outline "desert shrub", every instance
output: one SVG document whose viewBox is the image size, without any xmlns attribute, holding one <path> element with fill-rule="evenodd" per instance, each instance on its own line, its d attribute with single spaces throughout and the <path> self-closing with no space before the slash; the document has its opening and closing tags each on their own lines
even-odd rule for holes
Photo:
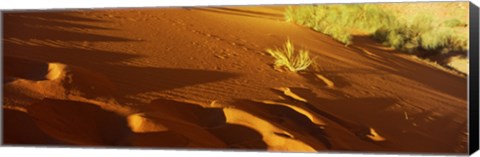
<svg viewBox="0 0 480 157">
<path fill-rule="evenodd" d="M 430 31 L 426 31 L 421 33 L 419 38 L 421 46 L 423 49 L 428 50 L 436 50 L 439 48 L 447 47 L 448 40 L 450 39 L 453 32 L 451 29 L 441 28 L 437 28 L 439 29 L 434 29 Z"/>
<path fill-rule="evenodd" d="M 468 25 L 464 22 L 454 18 L 455 19 L 451 19 L 444 21 L 442 25 L 446 27 L 464 27 Z"/>
<path fill-rule="evenodd" d="M 295 72 L 307 69 L 313 62 L 309 55 L 309 51 L 305 50 L 300 50 L 297 52 L 295 51 L 293 43 L 289 40 L 287 40 L 283 48 L 281 49 L 268 49 L 266 50 L 270 55 L 276 59 L 275 62 L 275 67 L 285 67 L 289 70 Z"/>
<path fill-rule="evenodd" d="M 415 53 L 420 51 L 433 54 L 442 53 L 446 53 L 454 51 L 459 51 L 466 52 L 468 48 L 468 37 L 459 33 L 457 27 L 464 27 L 468 24 L 457 19 L 451 19 L 441 22 L 434 18 L 433 14 L 419 14 L 411 18 L 401 18 L 402 16 L 389 11 L 380 7 L 380 5 L 370 4 L 336 4 L 334 5 L 315 5 L 291 6 L 287 8 L 284 15 L 287 21 L 311 28 L 314 30 L 330 36 L 335 39 L 347 45 L 351 44 L 352 34 L 360 32 L 363 34 L 369 35 L 383 43 L 403 52 Z"/>
<path fill-rule="evenodd" d="M 288 7 L 285 12 L 285 17 L 286 21 L 293 22 L 297 24 L 312 28 L 314 30 L 324 33 L 341 42 L 347 44 L 351 44 L 351 31 L 353 30 L 368 33 L 373 33 L 379 28 L 394 25 L 395 21 L 393 14 L 382 9 L 377 6 L 369 4 L 340 4 L 336 5 L 312 5 L 306 6 Z"/>
<path fill-rule="evenodd" d="M 441 24 L 436 24 L 433 22 L 437 20 L 431 16 L 427 15 L 419 15 L 414 18 L 411 22 L 405 22 L 399 23 L 395 26 L 391 27 L 384 27 L 380 28 L 373 34 L 374 38 L 381 41 L 385 44 L 400 50 L 413 53 L 417 50 L 423 50 L 430 51 L 435 53 L 440 52 L 444 53 L 452 51 L 466 51 L 467 47 L 467 39 L 458 35 L 451 27 L 447 27 Z"/>
</svg>

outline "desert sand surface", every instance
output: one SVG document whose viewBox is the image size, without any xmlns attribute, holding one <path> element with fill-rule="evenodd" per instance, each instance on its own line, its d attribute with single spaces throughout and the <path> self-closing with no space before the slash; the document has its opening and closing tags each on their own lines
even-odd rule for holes
<svg viewBox="0 0 480 157">
<path fill-rule="evenodd" d="M 352 45 L 346 46 L 325 35 L 283 20 L 283 6 L 265 7 L 252 7 L 152 8 L 26 12 L 9 12 L 3 14 L 3 112 L 4 144 L 13 145 L 82 146 L 130 148 L 223 149 L 308 152 L 323 151 L 411 152 L 432 153 L 467 153 L 467 80 L 465 76 L 445 70 L 385 47 L 367 37 L 356 36 Z M 281 47 L 288 38 L 296 47 L 309 50 L 316 63 L 317 69 L 298 72 L 283 71 L 273 68 L 274 60 L 264 49 Z"/>
</svg>

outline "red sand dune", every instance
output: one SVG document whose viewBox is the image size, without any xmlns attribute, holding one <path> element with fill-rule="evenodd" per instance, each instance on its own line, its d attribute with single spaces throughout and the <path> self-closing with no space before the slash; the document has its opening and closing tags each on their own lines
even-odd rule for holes
<svg viewBox="0 0 480 157">
<path fill-rule="evenodd" d="M 180 8 L 87 10 L 28 13 L 4 13 L 4 99 L 4 132 L 5 144 L 109 146 L 120 147 L 251 149 L 277 151 L 371 151 L 466 153 L 467 132 L 467 81 L 465 77 L 438 68 L 385 48 L 365 37 L 356 37 L 353 45 L 347 47 L 325 35 L 284 21 L 281 7 L 228 7 L 224 8 Z M 264 49 L 282 46 L 288 37 L 296 46 L 309 50 L 316 59 L 320 70 L 295 73 L 275 71 L 272 67 L 274 61 Z"/>
</svg>

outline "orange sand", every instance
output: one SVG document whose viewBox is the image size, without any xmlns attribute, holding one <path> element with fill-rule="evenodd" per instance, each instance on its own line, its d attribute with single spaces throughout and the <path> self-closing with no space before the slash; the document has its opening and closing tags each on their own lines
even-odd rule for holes
<svg viewBox="0 0 480 157">
<path fill-rule="evenodd" d="M 277 151 L 378 151 L 454 153 L 465 153 L 467 149 L 467 82 L 466 78 L 385 48 L 367 38 L 356 38 L 353 45 L 347 47 L 327 36 L 283 20 L 282 7 L 228 7 L 224 8 L 178 8 L 89 10 L 30 13 L 4 13 L 4 79 L 3 83 L 4 143 L 11 145 L 68 145 L 126 147 L 247 149 Z M 318 65 L 318 70 L 295 73 L 278 71 L 271 67 L 275 61 L 264 50 L 282 46 L 288 37 L 296 46 L 309 50 Z"/>
</svg>

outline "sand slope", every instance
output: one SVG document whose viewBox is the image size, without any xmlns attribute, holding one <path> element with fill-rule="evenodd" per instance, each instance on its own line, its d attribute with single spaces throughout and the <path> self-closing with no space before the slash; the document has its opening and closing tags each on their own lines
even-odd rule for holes
<svg viewBox="0 0 480 157">
<path fill-rule="evenodd" d="M 42 144 L 127 147 L 132 146 L 140 147 L 246 149 L 280 151 L 402 151 L 456 153 L 466 153 L 467 125 L 466 78 L 385 48 L 365 37 L 356 37 L 353 45 L 347 47 L 320 33 L 283 21 L 282 7 L 226 7 L 222 8 L 188 8 L 89 10 L 65 12 L 17 13 L 4 13 L 4 82 L 4 112 L 5 144 Z M 288 37 L 296 46 L 309 50 L 318 64 L 317 70 L 296 73 L 276 71 L 272 67 L 274 60 L 264 50 L 268 48 L 281 47 Z"/>
</svg>

